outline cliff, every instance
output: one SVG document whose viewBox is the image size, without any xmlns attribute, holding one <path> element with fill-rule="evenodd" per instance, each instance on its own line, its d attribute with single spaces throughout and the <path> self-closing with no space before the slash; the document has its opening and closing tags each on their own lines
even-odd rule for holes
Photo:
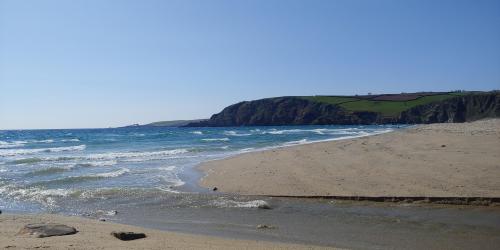
<svg viewBox="0 0 500 250">
<path fill-rule="evenodd" d="M 404 111 L 399 115 L 398 122 L 401 123 L 410 123 L 414 124 L 425 123 L 463 122 L 472 121 L 487 118 L 500 117 L 500 92 L 492 92 L 490 93 L 479 93 L 456 97 L 441 101 L 417 106 Z"/>
<path fill-rule="evenodd" d="M 471 121 L 489 117 L 500 117 L 500 92 L 469 92 L 465 93 L 420 93 L 393 95 L 347 96 L 281 97 L 242 102 L 226 107 L 219 113 L 214 115 L 208 120 L 186 124 L 191 127 L 206 126 L 255 126 L 288 125 L 365 124 L 416 123 L 459 122 Z"/>
</svg>

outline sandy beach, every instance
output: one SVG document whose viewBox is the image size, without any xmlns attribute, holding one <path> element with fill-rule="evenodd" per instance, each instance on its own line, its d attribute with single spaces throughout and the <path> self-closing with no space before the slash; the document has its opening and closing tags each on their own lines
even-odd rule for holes
<svg viewBox="0 0 500 250">
<path fill-rule="evenodd" d="M 132 226 L 75 217 L 70 217 L 46 214 L 28 215 L 0 214 L 0 248 L 5 249 L 331 249 L 333 248 L 306 246 L 290 244 L 286 244 L 247 240 L 237 240 L 205 236 L 177 233 L 148 229 Z M 42 223 L 40 222 L 60 223 L 74 227 L 79 231 L 75 235 L 57 236 L 45 238 L 35 238 L 32 236 L 16 235 L 24 225 L 32 223 Z M 113 231 L 128 231 L 145 233 L 147 238 L 129 241 L 120 241 L 109 234 Z"/>
<path fill-rule="evenodd" d="M 467 123 L 454 123 L 421 125 L 384 134 L 345 140 L 324 142 L 283 148 L 266 151 L 248 153 L 221 160 L 204 163 L 200 167 L 207 175 L 200 181 L 200 185 L 210 188 L 217 187 L 220 192 L 257 195 L 328 196 L 409 196 L 444 197 L 500 197 L 500 119 L 490 119 Z"/>
</svg>

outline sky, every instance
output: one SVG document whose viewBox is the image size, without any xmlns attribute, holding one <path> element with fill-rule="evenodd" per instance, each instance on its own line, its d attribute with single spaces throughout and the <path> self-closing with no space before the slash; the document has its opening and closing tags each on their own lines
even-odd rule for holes
<svg viewBox="0 0 500 250">
<path fill-rule="evenodd" d="M 233 103 L 267 97 L 302 95 L 345 95 L 373 93 L 394 93 L 419 91 L 480 90 L 500 89 L 500 1 L 472 0 L 327 0 L 265 0 L 233 1 L 205 0 L 155 1 L 97 0 L 51 1 L 0 0 L 0 129 L 53 128 L 83 128 L 108 127 L 165 120 L 207 118 Z"/>
</svg>

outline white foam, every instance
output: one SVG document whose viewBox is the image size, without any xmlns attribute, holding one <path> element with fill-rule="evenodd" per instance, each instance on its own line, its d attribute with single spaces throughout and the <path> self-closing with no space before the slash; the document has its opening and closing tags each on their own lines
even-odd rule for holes
<svg viewBox="0 0 500 250">
<path fill-rule="evenodd" d="M 189 133 L 192 133 L 190 134 L 203 135 L 203 132 L 201 131 L 193 131 Z"/>
<path fill-rule="evenodd" d="M 71 151 L 78 151 L 85 150 L 86 146 L 87 145 L 79 145 L 77 146 L 62 147 L 48 148 L 43 151 L 46 152 L 54 152 Z"/>
<path fill-rule="evenodd" d="M 267 202 L 263 200 L 242 201 L 239 201 L 229 200 L 225 198 L 219 198 L 219 199 L 212 201 L 212 205 L 222 208 L 232 208 L 230 207 L 237 208 L 257 208 L 266 206 L 268 207 L 269 206 Z"/>
<path fill-rule="evenodd" d="M 357 132 L 354 135 L 344 136 L 334 138 L 324 139 L 325 140 L 302 141 L 305 139 L 298 141 L 294 141 L 296 142 L 300 142 L 300 144 L 307 144 L 319 142 L 334 141 L 341 140 L 358 138 L 367 136 L 371 136 L 385 133 L 394 131 L 395 130 L 389 128 L 389 129 L 382 130 L 371 132 L 367 132 L 363 131 Z M 286 143 L 281 146 L 274 147 L 277 148 L 282 147 L 293 146 L 297 144 L 286 144 Z"/>
<path fill-rule="evenodd" d="M 286 142 L 282 144 L 284 145 L 296 145 L 305 144 L 309 141 L 306 139 L 301 139 L 301 140 Z"/>
<path fill-rule="evenodd" d="M 25 200 L 34 201 L 46 206 L 52 207 L 55 206 L 55 197 L 65 197 L 72 194 L 74 190 L 66 189 L 45 189 L 38 187 L 34 187 L 24 188 L 16 186 L 11 184 L 12 185 L 0 186 L 0 193 L 8 197 L 18 200 Z"/>
<path fill-rule="evenodd" d="M 80 140 L 76 138 L 74 139 L 62 139 L 61 142 L 79 142 Z"/>
<path fill-rule="evenodd" d="M 14 156 L 19 155 L 34 154 L 42 152 L 53 152 L 74 151 L 78 151 L 85 150 L 86 146 L 87 145 L 79 145 L 77 146 L 62 147 L 46 148 L 26 149 L 14 149 L 0 150 L 0 156 Z"/>
<path fill-rule="evenodd" d="M 24 144 L 33 143 L 52 143 L 55 141 L 52 139 L 48 139 L 44 140 L 18 140 L 10 142 L 2 141 L 0 141 L 0 148 L 5 147 L 12 147 L 23 146 Z"/>
<path fill-rule="evenodd" d="M 130 171 L 130 170 L 126 168 L 122 168 L 120 169 L 112 172 L 102 173 L 91 175 L 89 176 L 100 177 L 107 178 L 118 177 L 126 173 L 129 173 Z"/>
<path fill-rule="evenodd" d="M 253 134 L 250 133 L 238 133 L 235 131 L 225 131 L 224 134 L 230 136 L 249 136 Z"/>
<path fill-rule="evenodd" d="M 228 138 L 206 138 L 204 139 L 200 139 L 203 141 L 209 141 L 207 142 L 214 141 L 230 141 L 230 139 Z"/>
<path fill-rule="evenodd" d="M 39 141 L 34 140 L 33 142 L 46 143 L 52 143 L 55 141 L 51 139 L 46 139 L 48 140 L 37 140 Z"/>
<path fill-rule="evenodd" d="M 281 145 L 261 147 L 262 148 L 254 148 L 252 147 L 248 148 L 244 148 L 227 155 L 222 158 L 227 157 L 237 154 L 252 152 L 257 152 L 274 149 L 286 147 L 295 146 L 302 144 L 308 144 L 320 142 L 334 141 L 341 140 L 358 138 L 368 136 L 376 135 L 391 132 L 395 130 L 391 128 L 385 128 L 387 129 L 373 131 L 371 132 L 359 131 L 352 134 L 351 133 L 345 136 L 338 137 L 319 140 L 311 140 L 304 139 L 297 141 L 286 142 L 281 144 Z"/>
<path fill-rule="evenodd" d="M 176 173 L 175 175 L 175 179 L 166 179 L 165 177 L 165 181 L 173 184 L 169 185 L 172 187 L 176 187 L 181 186 L 185 184 L 185 182 L 179 179 Z"/>
<path fill-rule="evenodd" d="M 17 147 L 21 147 L 24 146 L 25 142 L 26 143 L 28 142 L 20 141 L 7 142 L 5 141 L 0 141 L 0 149 L 13 148 Z"/>
<path fill-rule="evenodd" d="M 172 150 L 155 151 L 145 152 L 114 152 L 98 154 L 93 154 L 86 157 L 87 159 L 96 160 L 108 160 L 126 158 L 137 158 L 167 156 L 186 153 L 189 152 L 187 149 L 176 149 Z"/>
<path fill-rule="evenodd" d="M 166 171 L 172 171 L 177 167 L 175 166 L 168 166 L 164 167 L 160 167 L 156 168 L 159 170 Z"/>
<path fill-rule="evenodd" d="M 244 148 L 239 150 L 239 152 L 248 152 L 253 151 L 256 149 L 252 147 L 248 147 L 250 148 Z"/>
<path fill-rule="evenodd" d="M 115 160 L 107 160 L 105 161 L 95 161 L 79 163 L 79 165 L 83 165 L 93 167 L 105 167 L 112 166 L 117 164 L 117 161 Z"/>
<path fill-rule="evenodd" d="M 319 128 L 317 129 L 288 129 L 282 130 L 272 129 L 265 131 L 264 131 L 260 134 L 270 134 L 279 135 L 286 134 L 307 133 L 315 133 L 321 135 L 329 135 L 347 133 L 353 133 L 351 132 L 357 128 L 350 128 L 344 129 L 336 128 L 332 129 L 324 128 Z"/>
<path fill-rule="evenodd" d="M 163 182 L 168 184 L 167 186 L 163 185 L 157 188 L 161 190 L 175 193 L 179 193 L 180 192 L 171 188 L 181 186 L 185 184 L 185 182 L 180 179 L 177 172 L 173 171 L 176 167 L 174 166 L 170 166 L 168 167 L 164 167 L 163 170 L 169 170 L 164 173 L 159 177 L 162 181 Z"/>
<path fill-rule="evenodd" d="M 293 133 L 304 132 L 304 130 L 300 129 L 293 129 L 283 130 L 272 129 L 262 132 L 262 134 L 271 134 L 275 135 L 288 134 Z"/>
</svg>

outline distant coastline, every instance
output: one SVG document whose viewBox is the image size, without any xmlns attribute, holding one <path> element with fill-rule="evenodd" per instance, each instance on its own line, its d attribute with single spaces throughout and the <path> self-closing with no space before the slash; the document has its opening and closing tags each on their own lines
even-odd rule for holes
<svg viewBox="0 0 500 250">
<path fill-rule="evenodd" d="M 182 127 L 187 125 L 191 123 L 197 123 L 205 121 L 209 119 L 193 119 L 191 120 L 176 120 L 164 121 L 154 122 L 146 124 L 134 124 L 121 127 L 117 127 L 120 128 L 125 128 L 144 127 Z"/>
</svg>

